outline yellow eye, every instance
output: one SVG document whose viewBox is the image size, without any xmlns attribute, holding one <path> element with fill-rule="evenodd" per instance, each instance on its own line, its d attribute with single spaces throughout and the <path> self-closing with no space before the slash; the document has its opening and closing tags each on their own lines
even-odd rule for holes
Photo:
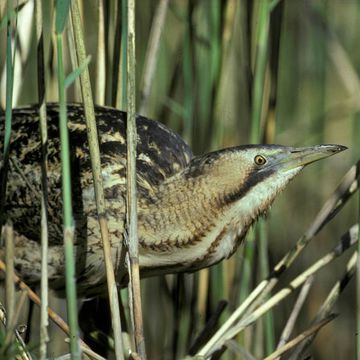
<svg viewBox="0 0 360 360">
<path fill-rule="evenodd" d="M 254 159 L 255 164 L 260 165 L 260 166 L 265 164 L 267 160 L 266 159 L 264 156 L 260 155 L 256 155 Z"/>
</svg>

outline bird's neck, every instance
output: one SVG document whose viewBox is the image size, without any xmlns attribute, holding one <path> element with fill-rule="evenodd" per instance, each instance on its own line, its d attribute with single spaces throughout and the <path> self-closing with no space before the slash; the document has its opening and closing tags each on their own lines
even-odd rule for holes
<svg viewBox="0 0 360 360">
<path fill-rule="evenodd" d="M 254 219 L 253 211 L 249 208 L 241 209 L 240 202 L 234 198 L 229 202 L 229 194 L 234 194 L 236 189 L 231 182 L 214 183 L 213 179 L 205 177 L 186 178 L 182 173 L 175 176 L 169 181 L 160 186 L 158 191 L 152 199 L 142 199 L 139 211 L 140 260 L 145 268 L 147 263 L 153 263 L 150 258 L 157 257 L 158 265 L 167 268 L 173 266 L 175 272 L 177 264 L 183 264 L 183 260 L 187 258 L 189 270 L 196 270 L 192 267 L 196 262 L 196 268 L 208 266 L 232 254 Z"/>
</svg>

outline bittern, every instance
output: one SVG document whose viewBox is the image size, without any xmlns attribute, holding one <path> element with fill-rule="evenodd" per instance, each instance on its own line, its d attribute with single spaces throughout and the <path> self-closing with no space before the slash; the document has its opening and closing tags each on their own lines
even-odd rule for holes
<svg viewBox="0 0 360 360">
<path fill-rule="evenodd" d="M 251 145 L 228 148 L 194 157 L 188 145 L 176 134 L 159 122 L 137 116 L 137 169 L 139 260 L 142 277 L 167 273 L 190 272 L 212 265 L 232 255 L 241 243 L 249 228 L 261 214 L 267 211 L 278 193 L 296 176 L 305 165 L 343 151 L 346 147 L 339 145 L 320 145 L 298 148 L 276 145 Z M 15 261 L 16 269 L 22 278 L 29 283 L 40 282 L 40 227 L 41 164 L 42 156 L 37 107 L 30 106 L 13 110 L 12 136 L 5 208 L 5 217 L 12 220 L 17 234 L 15 244 L 16 257 Z M 102 247 L 98 222 L 84 114 L 81 105 L 68 105 L 68 128 L 70 137 L 72 196 L 76 235 L 75 239 L 77 287 L 80 295 L 90 296 L 102 293 L 106 281 Z M 97 126 L 99 139 L 107 218 L 111 240 L 112 257 L 119 284 L 126 272 L 120 250 L 124 240 L 126 199 L 126 113 L 107 107 L 96 107 Z M 48 273 L 51 287 L 61 292 L 64 288 L 64 269 L 61 186 L 60 145 L 58 124 L 59 112 L 56 103 L 47 107 L 48 125 L 48 202 L 49 244 Z M 0 142 L 4 136 L 4 115 L 0 117 Z"/>
</svg>

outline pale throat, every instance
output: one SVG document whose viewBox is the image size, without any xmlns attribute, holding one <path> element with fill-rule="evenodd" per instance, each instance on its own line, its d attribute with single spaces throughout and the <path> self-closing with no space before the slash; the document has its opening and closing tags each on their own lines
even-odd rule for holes
<svg viewBox="0 0 360 360">
<path fill-rule="evenodd" d="M 210 245 L 208 248 L 212 253 L 211 259 L 208 257 L 207 263 L 202 265 L 207 266 L 220 261 L 231 256 L 236 250 L 245 236 L 250 226 L 256 221 L 258 217 L 265 213 L 269 209 L 277 194 L 283 190 L 288 183 L 302 168 L 298 168 L 281 173 L 283 174 L 276 173 L 272 175 L 250 188 L 248 192 L 231 203 L 222 210 L 223 217 L 217 221 L 217 226 L 208 235 Z"/>
</svg>

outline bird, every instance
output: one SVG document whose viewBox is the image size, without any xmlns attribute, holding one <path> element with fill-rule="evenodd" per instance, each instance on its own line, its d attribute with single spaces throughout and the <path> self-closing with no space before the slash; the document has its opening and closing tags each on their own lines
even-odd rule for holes
<svg viewBox="0 0 360 360">
<path fill-rule="evenodd" d="M 141 278 L 169 273 L 192 272 L 213 265 L 231 256 L 242 242 L 252 224 L 269 209 L 275 198 L 306 165 L 345 150 L 345 146 L 332 144 L 318 145 L 300 148 L 280 145 L 244 145 L 222 149 L 197 156 L 193 155 L 191 149 L 180 136 L 159 122 L 138 115 L 136 119 L 137 135 L 136 176 L 137 185 L 139 260 Z M 5 218 L 13 223 L 15 234 L 15 268 L 22 279 L 30 284 L 40 283 L 41 263 L 41 247 L 40 240 L 41 174 L 42 148 L 39 127 L 38 106 L 32 105 L 12 109 L 12 130 L 6 193 L 4 208 Z M 75 255 L 77 290 L 79 296 L 90 297 L 105 292 L 106 273 L 96 207 L 85 116 L 83 106 L 79 104 L 67 104 L 67 118 L 70 143 L 72 202 L 75 230 Z M 112 257 L 118 284 L 123 284 L 127 271 L 124 265 L 123 248 L 126 232 L 126 113 L 110 107 L 95 106 L 95 111 L 101 159 L 101 166 Z M 61 296 L 65 290 L 61 182 L 61 168 L 59 126 L 59 104 L 53 103 L 47 105 L 48 149 L 47 173 L 49 245 L 48 265 L 49 285 Z M 3 112 L 0 116 L 0 150 L 3 155 L 4 117 Z M 0 248 L 0 258 L 4 258 L 4 249 Z M 0 154 L 0 171 L 3 160 Z"/>
</svg>

